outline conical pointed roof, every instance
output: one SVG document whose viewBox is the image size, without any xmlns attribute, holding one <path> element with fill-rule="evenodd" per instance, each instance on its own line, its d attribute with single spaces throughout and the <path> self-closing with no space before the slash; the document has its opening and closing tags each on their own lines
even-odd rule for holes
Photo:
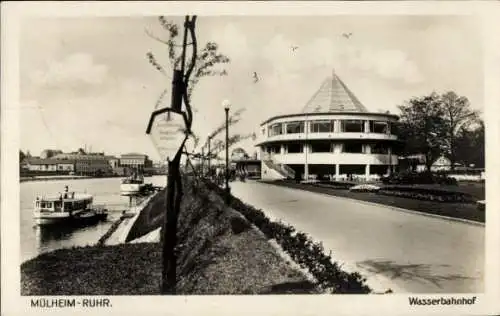
<svg viewBox="0 0 500 316">
<path fill-rule="evenodd" d="M 334 112 L 368 112 L 367 110 L 339 77 L 338 77 L 333 70 L 332 76 L 326 79 L 322 84 L 319 89 L 307 103 L 301 112 L 305 113 L 312 113 L 319 112 L 323 113 Z"/>
</svg>

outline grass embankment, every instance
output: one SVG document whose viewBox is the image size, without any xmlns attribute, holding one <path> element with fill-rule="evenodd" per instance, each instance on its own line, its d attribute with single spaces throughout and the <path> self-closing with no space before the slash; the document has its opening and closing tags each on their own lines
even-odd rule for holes
<svg viewBox="0 0 500 316">
<path fill-rule="evenodd" d="M 422 200 L 364 192 L 354 192 L 344 189 L 335 188 L 326 185 L 304 184 L 300 184 L 290 181 L 262 181 L 269 184 L 277 185 L 319 193 L 348 198 L 411 210 L 417 211 L 425 213 L 463 219 L 484 223 L 485 221 L 485 213 L 478 210 L 476 205 L 472 203 L 457 203 L 430 201 Z M 468 193 L 478 199 L 484 199 L 484 186 L 470 185 L 461 185 L 457 187 L 446 186 L 445 190 L 456 190 L 460 192 Z M 427 186 L 417 185 L 416 187 L 421 188 L 426 187 L 435 189 L 438 188 L 443 189 L 443 186 L 436 186 L 432 187 Z"/>
<path fill-rule="evenodd" d="M 224 206 L 222 199 L 216 194 L 203 187 L 197 187 L 185 181 L 184 196 L 179 219 L 178 242 L 178 294 L 268 294 L 291 293 L 318 293 L 318 288 L 301 273 L 282 258 L 268 242 L 266 238 L 238 213 Z M 102 246 L 83 247 L 60 250 L 42 255 L 21 265 L 22 295 L 116 295 L 159 294 L 161 274 L 161 247 L 159 243 L 142 243 L 113 246 Z M 163 191 L 152 199 L 133 226 L 131 232 L 135 239 L 161 226 L 165 192 Z"/>
</svg>

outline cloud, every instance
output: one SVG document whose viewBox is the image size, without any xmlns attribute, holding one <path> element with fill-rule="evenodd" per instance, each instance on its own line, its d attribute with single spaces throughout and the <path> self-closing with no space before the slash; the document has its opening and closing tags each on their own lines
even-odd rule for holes
<svg viewBox="0 0 500 316">
<path fill-rule="evenodd" d="M 403 80 L 408 83 L 418 83 L 423 80 L 423 76 L 415 62 L 410 59 L 404 51 L 395 49 L 382 49 L 374 47 L 360 47 L 327 38 L 317 38 L 305 44 L 299 45 L 294 52 L 291 47 L 296 45 L 281 35 L 275 35 L 262 50 L 262 56 L 273 67 L 275 74 L 281 74 L 286 76 L 321 69 L 346 68 L 371 72 L 385 79 L 394 80 Z"/>
<path fill-rule="evenodd" d="M 61 61 L 54 62 L 48 65 L 47 69 L 37 70 L 30 76 L 32 83 L 43 86 L 54 87 L 75 87 L 79 85 L 89 85 L 93 86 L 102 84 L 106 79 L 108 74 L 108 67 L 105 65 L 96 64 L 93 59 L 92 55 L 84 53 L 77 53 L 68 56 Z"/>
<path fill-rule="evenodd" d="M 237 27 L 232 23 L 228 23 L 221 29 L 216 29 L 216 32 L 213 32 L 208 40 L 217 42 L 219 45 L 220 51 L 228 56 L 232 59 L 236 59 L 247 58 L 252 52 L 246 39 L 246 35 Z"/>
<path fill-rule="evenodd" d="M 415 62 L 409 59 L 409 58 L 404 51 L 393 49 L 386 49 L 364 48 L 358 50 L 355 54 L 351 54 L 347 56 L 348 63 L 351 67 L 373 72 L 383 78 L 395 80 L 403 80 L 409 83 L 418 83 L 423 80 L 423 76 Z"/>
</svg>

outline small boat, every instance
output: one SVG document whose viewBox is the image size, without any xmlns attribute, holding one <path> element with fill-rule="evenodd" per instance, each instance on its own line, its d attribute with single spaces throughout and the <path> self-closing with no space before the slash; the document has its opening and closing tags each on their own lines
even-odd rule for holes
<svg viewBox="0 0 500 316">
<path fill-rule="evenodd" d="M 143 176 L 140 176 L 136 174 L 133 174 L 133 175 L 129 177 L 122 180 L 120 187 L 120 191 L 123 196 L 137 195 L 141 193 L 143 188 L 145 185 Z"/>
<path fill-rule="evenodd" d="M 108 213 L 106 209 L 97 207 L 93 207 L 93 196 L 89 194 L 84 193 L 68 192 L 68 188 L 66 187 L 64 194 L 59 194 L 59 196 L 45 197 L 47 196 L 37 196 L 35 202 L 33 216 L 37 225 L 57 224 L 62 223 L 81 224 L 94 223 L 99 221 L 106 220 Z"/>
</svg>

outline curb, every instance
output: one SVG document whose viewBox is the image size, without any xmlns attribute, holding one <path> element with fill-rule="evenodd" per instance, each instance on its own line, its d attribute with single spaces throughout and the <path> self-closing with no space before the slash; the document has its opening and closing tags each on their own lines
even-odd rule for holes
<svg viewBox="0 0 500 316">
<path fill-rule="evenodd" d="M 336 198 L 349 200 L 358 202 L 362 204 L 383 207 L 396 211 L 404 212 L 406 213 L 423 216 L 437 218 L 444 220 L 458 222 L 475 226 L 485 227 L 485 223 L 464 219 L 428 213 L 396 207 L 378 203 L 360 200 L 352 198 L 338 196 L 322 192 L 317 192 L 310 190 L 298 188 L 290 187 L 278 184 L 275 184 L 267 182 L 260 182 L 260 183 L 278 186 L 294 190 L 300 190 L 323 195 Z"/>
</svg>

